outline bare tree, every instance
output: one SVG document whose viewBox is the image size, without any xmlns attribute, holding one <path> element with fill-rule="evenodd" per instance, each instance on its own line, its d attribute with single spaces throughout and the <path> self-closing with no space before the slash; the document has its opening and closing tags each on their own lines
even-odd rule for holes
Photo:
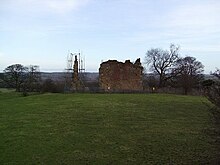
<svg viewBox="0 0 220 165">
<path fill-rule="evenodd" d="M 13 64 L 15 65 L 11 65 L 7 67 L 4 71 L 4 80 L 8 86 L 8 87 L 15 88 L 18 93 L 21 89 L 21 86 L 22 84 L 25 80 L 25 74 L 27 71 L 27 67 L 22 66 L 24 65 L 18 64 Z"/>
<path fill-rule="evenodd" d="M 29 91 L 31 92 L 35 91 L 39 91 L 40 90 L 40 86 L 39 88 L 40 84 L 41 76 L 39 66 L 35 65 L 30 65 L 28 68 L 27 83 L 26 85 Z"/>
<path fill-rule="evenodd" d="M 171 78 L 172 78 L 171 73 L 172 69 L 175 64 L 175 63 L 179 58 L 179 46 L 174 46 L 176 45 L 172 44 L 171 43 L 169 51 L 167 50 L 163 50 L 159 48 L 154 49 L 154 48 L 148 51 L 147 51 L 145 59 L 146 63 L 149 65 L 151 70 L 155 72 L 159 75 L 159 87 L 163 87 L 165 84 L 165 82 Z"/>
<path fill-rule="evenodd" d="M 203 69 L 204 67 L 201 62 L 197 61 L 196 58 L 188 56 L 187 57 L 178 59 L 176 63 L 176 68 L 174 69 L 174 73 L 175 71 L 177 76 L 176 78 L 177 82 L 184 90 L 184 94 L 188 94 L 189 91 L 198 84 L 202 77 Z"/>
<path fill-rule="evenodd" d="M 22 92 L 26 92 L 31 91 L 29 92 L 35 91 L 39 91 L 40 75 L 39 67 L 31 65 L 30 67 L 26 67 L 20 64 L 13 64 L 15 65 L 8 66 L 4 71 L 4 80 L 8 87 L 15 88 L 17 92 L 24 91 Z"/>
<path fill-rule="evenodd" d="M 24 76 L 24 80 L 22 84 L 21 85 L 22 90 L 25 95 L 28 93 L 26 92 L 39 92 L 40 90 L 40 85 L 41 77 L 40 73 L 39 66 L 35 65 L 29 65 L 31 66 L 27 67 L 26 66 L 27 70 Z"/>
</svg>

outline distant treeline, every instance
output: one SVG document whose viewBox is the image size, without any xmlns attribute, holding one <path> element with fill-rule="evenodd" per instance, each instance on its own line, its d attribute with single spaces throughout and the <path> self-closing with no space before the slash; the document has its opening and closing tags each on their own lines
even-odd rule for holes
<svg viewBox="0 0 220 165">
<path fill-rule="evenodd" d="M 214 102 L 214 100 L 220 100 L 219 84 L 220 72 L 218 68 L 211 74 L 204 74 L 204 65 L 194 57 L 190 56 L 181 57 L 179 53 L 179 47 L 171 43 L 169 50 L 165 50 L 158 48 L 153 48 L 147 51 L 145 56 L 146 72 L 143 76 L 143 84 L 144 90 L 136 92 L 152 93 L 161 92 L 168 93 L 201 95 L 204 94 L 208 96 Z M 15 64 L 7 67 L 0 75 L 0 88 L 14 88 L 18 92 L 22 92 L 25 94 L 29 92 L 103 92 L 99 85 L 99 73 L 79 73 L 80 84 L 81 84 L 80 90 L 73 87 L 73 74 L 70 72 L 56 72 L 52 73 L 40 72 L 39 66 L 29 65 L 31 66 L 24 66 L 20 64 Z M 110 91 L 113 92 L 118 92 L 123 93 L 132 91 L 132 88 L 131 91 Z"/>
</svg>

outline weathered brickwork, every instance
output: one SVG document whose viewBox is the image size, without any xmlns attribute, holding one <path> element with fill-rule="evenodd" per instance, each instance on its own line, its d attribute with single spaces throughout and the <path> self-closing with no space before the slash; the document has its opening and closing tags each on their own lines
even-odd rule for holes
<svg viewBox="0 0 220 165">
<path fill-rule="evenodd" d="M 77 56 L 75 56 L 75 59 L 73 67 L 73 75 L 72 90 L 74 91 L 78 91 L 83 90 L 83 86 L 81 81 L 80 80 L 79 75 L 79 71 L 78 64 L 79 66 Z"/>
<path fill-rule="evenodd" d="M 125 63 L 119 62 L 115 60 L 110 60 L 101 64 L 99 70 L 99 80 L 100 88 L 105 91 L 123 92 L 130 91 L 142 91 L 143 89 L 143 85 L 142 76 L 143 68 L 141 65 L 140 59 L 137 59 L 135 63 L 131 63 L 130 60 L 126 60 Z"/>
</svg>

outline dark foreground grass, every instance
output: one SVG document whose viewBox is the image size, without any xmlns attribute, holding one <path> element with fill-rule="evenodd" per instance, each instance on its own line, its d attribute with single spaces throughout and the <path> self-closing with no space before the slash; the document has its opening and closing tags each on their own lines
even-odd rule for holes
<svg viewBox="0 0 220 165">
<path fill-rule="evenodd" d="M 218 150 L 215 144 L 215 137 L 209 134 L 215 127 L 211 119 L 211 115 L 209 110 L 212 106 L 205 98 L 188 96 L 165 95 L 153 94 L 155 95 L 135 94 L 49 94 L 21 97 L 14 93 L 0 93 L 0 164 L 107 164 L 213 164 L 218 163 Z"/>
</svg>

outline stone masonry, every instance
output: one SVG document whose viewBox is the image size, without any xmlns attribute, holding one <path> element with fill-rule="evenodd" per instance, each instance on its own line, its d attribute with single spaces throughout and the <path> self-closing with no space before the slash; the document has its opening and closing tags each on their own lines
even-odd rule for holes
<svg viewBox="0 0 220 165">
<path fill-rule="evenodd" d="M 79 71 L 78 67 L 78 63 L 77 56 L 75 56 L 75 59 L 73 69 L 73 78 L 72 87 L 74 91 L 82 90 L 81 89 L 82 87 L 79 77 L 78 69 Z"/>
<path fill-rule="evenodd" d="M 99 80 L 100 88 L 106 92 L 127 92 L 142 91 L 143 89 L 143 82 L 142 80 L 143 76 L 142 71 L 143 73 L 143 68 L 141 64 L 140 59 L 137 59 L 135 63 L 130 62 L 130 60 L 126 60 L 125 63 L 119 62 L 115 60 L 111 60 L 104 62 L 100 65 L 99 72 Z"/>
</svg>

